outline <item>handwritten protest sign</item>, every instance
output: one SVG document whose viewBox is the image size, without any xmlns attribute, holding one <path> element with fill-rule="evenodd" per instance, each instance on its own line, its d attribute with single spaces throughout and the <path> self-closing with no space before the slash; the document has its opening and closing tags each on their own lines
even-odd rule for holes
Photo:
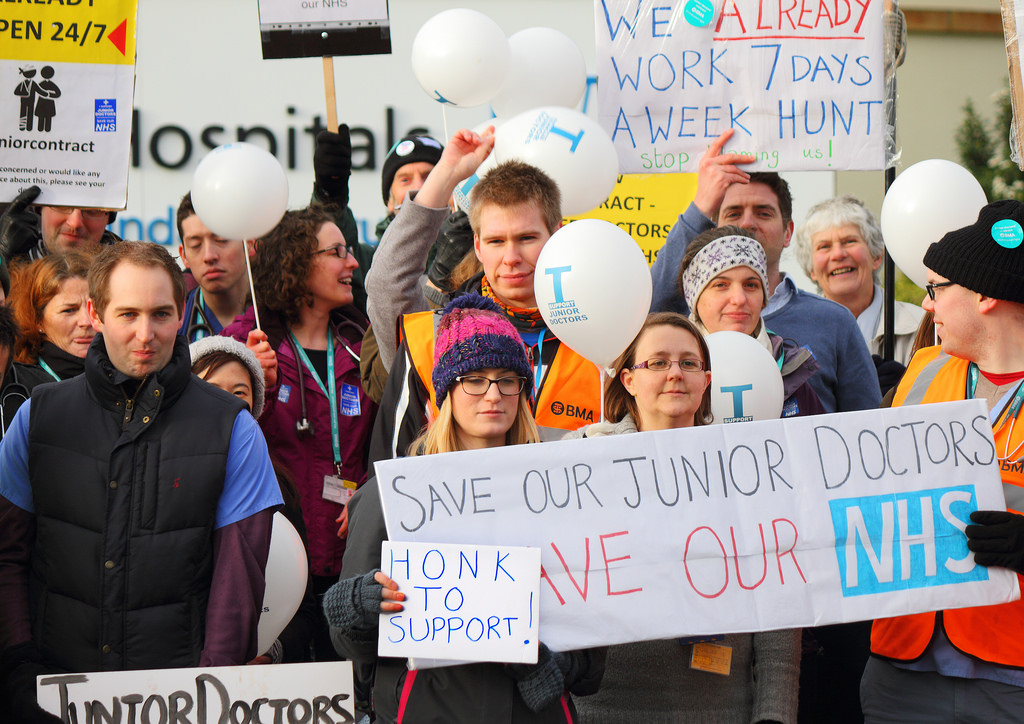
<svg viewBox="0 0 1024 724">
<path fill-rule="evenodd" d="M 39 676 L 37 680 L 37 699 L 40 707 L 68 722 L 170 722 L 181 724 L 216 722 L 313 722 L 319 724 L 348 724 L 355 721 L 352 662 L 330 662 L 326 663 L 106 672 Z"/>
<path fill-rule="evenodd" d="M 382 570 L 398 583 L 406 598 L 403 612 L 382 614 L 379 631 L 378 652 L 381 656 L 440 658 L 464 661 L 486 661 L 516 663 L 537 663 L 540 550 L 535 548 L 479 546 L 421 543 L 394 543 L 385 541 L 382 546 Z"/>
<path fill-rule="evenodd" d="M 0 200 L 9 200 L 32 184 L 41 186 L 40 203 L 121 209 L 126 205 L 134 82 L 136 0 L 108 0 L 104 2 L 24 3 L 0 5 L 0 112 Z"/>
<path fill-rule="evenodd" d="M 1024 26 L 1024 4 L 1018 0 L 1001 0 L 1000 5 L 1008 65 L 1008 74 L 1011 96 L 1012 108 L 1014 109 L 1011 133 L 1016 143 L 1017 153 L 1011 158 L 1024 170 L 1024 156 L 1019 152 L 1024 146 L 1024 79 L 1022 73 L 1024 53 L 1019 32 Z"/>
<path fill-rule="evenodd" d="M 391 52 L 390 29 L 387 0 L 258 0 L 263 59 L 327 56 L 387 54 Z"/>
<path fill-rule="evenodd" d="M 537 546 L 542 551 L 540 640 L 560 650 L 657 638 L 756 631 L 870 619 L 940 609 L 1008 602 L 1019 597 L 1017 578 L 1009 569 L 976 566 L 962 533 L 972 510 L 1005 508 L 994 445 L 983 402 L 969 401 L 645 433 L 400 459 L 375 464 L 390 540 Z"/>
<path fill-rule="evenodd" d="M 744 169 L 765 171 L 804 170 L 881 169 L 885 167 L 883 102 L 885 97 L 881 0 L 675 0 L 652 4 L 635 0 L 595 0 L 599 121 L 612 136 L 623 173 L 664 173 L 695 170 L 711 139 L 732 127 L 736 132 L 729 150 L 753 153 L 758 161 Z"/>
</svg>

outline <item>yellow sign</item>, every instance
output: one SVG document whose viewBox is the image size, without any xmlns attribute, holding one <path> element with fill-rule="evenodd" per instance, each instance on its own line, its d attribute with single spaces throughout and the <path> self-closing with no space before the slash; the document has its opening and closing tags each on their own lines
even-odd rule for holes
<svg viewBox="0 0 1024 724">
<path fill-rule="evenodd" d="M 135 61 L 136 11 L 137 0 L 64 0 L 63 4 L 18 2 L 12 4 L 0 3 L 0 44 L 4 58 L 17 61 L 46 61 L 90 64 L 133 65 Z"/>
<path fill-rule="evenodd" d="M 647 256 L 648 263 L 652 264 L 672 227 L 692 200 L 696 192 L 697 174 L 637 174 L 621 175 L 613 192 L 601 206 L 586 214 L 568 219 L 573 220 L 584 218 L 601 219 L 615 224 L 631 235 Z"/>
</svg>

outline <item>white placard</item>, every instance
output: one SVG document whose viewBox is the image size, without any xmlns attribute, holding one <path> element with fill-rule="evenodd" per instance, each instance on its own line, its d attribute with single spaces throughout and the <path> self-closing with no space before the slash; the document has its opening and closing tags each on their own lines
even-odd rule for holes
<svg viewBox="0 0 1024 724">
<path fill-rule="evenodd" d="M 883 169 L 885 144 L 882 0 L 809 0 L 773 4 L 758 0 L 675 0 L 648 4 L 640 0 L 595 0 L 599 120 L 614 140 L 622 173 L 694 172 L 710 141 L 731 127 L 736 131 L 728 150 L 754 153 L 759 161 L 743 168 L 748 171 Z"/>
<path fill-rule="evenodd" d="M 962 532 L 973 509 L 1005 509 L 991 430 L 983 401 L 966 401 L 646 433 L 398 459 L 375 464 L 390 540 L 536 546 L 542 549 L 540 639 L 556 651 L 650 639 L 801 627 L 1012 601 L 1020 597 L 1016 575 L 1007 569 L 975 565 Z"/>
<path fill-rule="evenodd" d="M 385 541 L 382 546 L 381 568 L 407 596 L 401 613 L 381 613 L 377 654 L 383 656 L 516 663 L 537 663 L 540 551 L 535 548 L 419 543 L 396 543 Z"/>
<path fill-rule="evenodd" d="M 236 722 L 240 721 L 286 722 L 299 721 L 338 724 L 348 724 L 355 721 L 352 662 L 319 663 L 105 672 L 40 676 L 37 680 L 37 696 L 40 707 L 68 722 Z"/>
<path fill-rule="evenodd" d="M 28 186 L 37 185 L 43 190 L 37 202 L 52 205 L 124 209 L 130 157 L 135 57 L 136 0 L 111 0 L 101 3 L 23 3 L 0 6 L 0 34 L 5 39 L 0 48 L 0 118 L 0 201 L 10 201 Z"/>
</svg>

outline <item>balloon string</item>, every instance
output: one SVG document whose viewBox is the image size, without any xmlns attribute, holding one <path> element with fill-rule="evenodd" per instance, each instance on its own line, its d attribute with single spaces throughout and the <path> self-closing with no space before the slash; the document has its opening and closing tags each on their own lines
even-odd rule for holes
<svg viewBox="0 0 1024 724">
<path fill-rule="evenodd" d="M 450 138 L 448 129 L 447 108 L 447 104 L 442 104 L 442 108 L 443 130 L 445 142 L 446 144 Z M 458 203 L 454 195 L 451 198 L 451 204 L 455 213 L 459 211 Z"/>
<path fill-rule="evenodd" d="M 606 422 L 605 415 L 605 407 L 604 409 L 606 380 L 608 376 L 605 368 L 598 364 L 599 373 L 600 395 L 599 397 L 600 401 L 600 422 Z"/>
<path fill-rule="evenodd" d="M 252 272 L 248 245 L 248 241 L 243 241 L 243 249 L 246 263 L 246 267 L 250 291 L 255 317 L 256 329 L 262 330 L 258 311 L 258 307 L 256 299 Z"/>
</svg>

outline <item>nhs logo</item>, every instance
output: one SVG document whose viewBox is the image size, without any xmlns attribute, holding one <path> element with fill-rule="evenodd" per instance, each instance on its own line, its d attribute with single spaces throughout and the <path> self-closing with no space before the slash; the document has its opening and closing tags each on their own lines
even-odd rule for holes
<svg viewBox="0 0 1024 724">
<path fill-rule="evenodd" d="M 945 488 L 829 501 L 836 542 L 836 552 L 840 573 L 843 597 L 847 597 L 964 582 L 988 580 L 988 569 L 975 563 L 967 548 L 967 539 L 963 532 L 969 521 L 969 514 L 978 508 L 973 484 Z"/>
</svg>

